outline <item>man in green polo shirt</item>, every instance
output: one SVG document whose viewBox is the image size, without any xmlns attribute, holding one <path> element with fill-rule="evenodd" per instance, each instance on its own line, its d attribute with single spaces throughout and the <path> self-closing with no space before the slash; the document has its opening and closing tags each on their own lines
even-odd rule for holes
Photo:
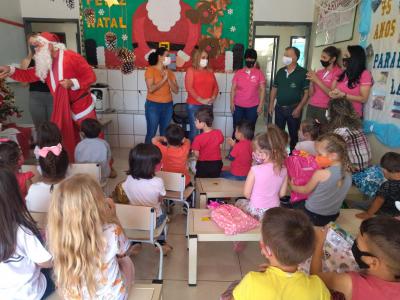
<svg viewBox="0 0 400 300">
<path fill-rule="evenodd" d="M 297 62 L 300 56 L 300 51 L 295 47 L 286 47 L 283 60 L 284 67 L 278 70 L 276 74 L 270 96 L 269 113 L 271 116 L 275 110 L 275 124 L 284 131 L 287 123 L 290 137 L 290 147 L 291 151 L 294 149 L 298 141 L 298 131 L 300 126 L 302 111 L 308 100 L 309 92 L 309 82 L 306 77 L 307 70 L 298 65 Z"/>
</svg>

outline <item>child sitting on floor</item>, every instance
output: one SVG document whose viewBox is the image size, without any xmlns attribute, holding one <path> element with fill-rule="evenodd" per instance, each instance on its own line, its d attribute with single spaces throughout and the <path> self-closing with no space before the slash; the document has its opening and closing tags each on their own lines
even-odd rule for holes
<svg viewBox="0 0 400 300">
<path fill-rule="evenodd" d="M 48 272 L 41 272 L 41 268 L 52 268 L 52 257 L 41 243 L 40 238 L 40 233 L 36 226 L 36 223 L 27 210 L 26 206 L 19 190 L 16 178 L 12 171 L 4 167 L 0 167 L 0 263 L 0 278 L 1 282 L 0 293 L 0 299 L 44 299 L 54 291 L 54 285 Z"/>
<path fill-rule="evenodd" d="M 391 216 L 396 216 L 400 214 L 395 205 L 395 201 L 400 201 L 400 154 L 393 152 L 388 152 L 382 157 L 380 162 L 384 175 L 387 180 L 380 187 L 373 201 L 367 211 L 356 215 L 359 218 L 364 219 L 372 217 L 375 213 L 383 214 Z"/>
<path fill-rule="evenodd" d="M 251 167 L 252 161 L 252 140 L 254 136 L 254 128 L 252 124 L 245 120 L 243 120 L 237 124 L 235 132 L 235 137 L 236 141 L 230 138 L 228 140 L 228 144 L 233 147 L 229 155 L 228 154 L 228 159 L 232 161 L 230 171 L 223 171 L 220 177 L 228 179 L 245 181 Z"/>
<path fill-rule="evenodd" d="M 316 141 L 316 148 L 318 155 L 315 159 L 322 165 L 326 165 L 326 169 L 317 170 L 306 185 L 302 186 L 297 186 L 291 183 L 291 189 L 296 192 L 310 195 L 305 203 L 305 211 L 308 215 L 315 226 L 324 226 L 330 222 L 334 221 L 338 218 L 340 209 L 345 198 L 351 186 L 352 182 L 351 176 L 349 172 L 350 164 L 347 154 L 346 145 L 345 141 L 338 135 L 333 133 L 329 133 L 319 137 Z"/>
<path fill-rule="evenodd" d="M 142 143 L 135 146 L 129 153 L 129 169 L 128 176 L 125 182 L 122 183 L 122 188 L 129 201 L 130 204 L 137 206 L 155 207 L 157 216 L 156 223 L 156 227 L 160 226 L 168 216 L 162 207 L 162 197 L 166 195 L 166 192 L 163 181 L 161 178 L 155 176 L 156 166 L 161 163 L 162 156 L 161 151 L 154 144 L 144 144 Z M 171 251 L 172 247 L 166 243 L 164 235 L 159 239 L 159 242 L 162 246 L 164 255 Z"/>
<path fill-rule="evenodd" d="M 21 172 L 20 169 L 24 162 L 23 156 L 19 146 L 16 142 L 12 141 L 8 141 L 0 144 L 0 164 L 1 166 L 9 168 L 16 176 L 19 188 L 23 199 L 25 199 L 25 197 L 29 188 L 32 183 L 31 179 L 35 176 L 32 172 Z"/>
<path fill-rule="evenodd" d="M 262 254 L 269 263 L 264 272 L 249 272 L 234 289 L 231 299 L 238 300 L 259 300 L 263 299 L 300 300 L 327 300 L 331 299 L 331 295 L 325 285 L 320 278 L 314 275 L 309 276 L 302 272 L 298 271 L 298 265 L 310 257 L 313 252 L 315 240 L 314 230 L 311 224 L 304 212 L 277 207 L 271 209 L 266 212 L 262 220 L 260 248 Z"/>
<path fill-rule="evenodd" d="M 162 154 L 162 171 L 178 173 L 181 173 L 185 175 L 185 183 L 187 186 L 190 182 L 190 177 L 187 162 L 190 150 L 190 141 L 184 137 L 184 131 L 182 127 L 178 125 L 174 124 L 170 124 L 167 128 L 165 137 L 155 137 L 152 139 L 152 143 L 159 148 Z"/>
<path fill-rule="evenodd" d="M 111 151 L 108 142 L 103 139 L 99 138 L 102 130 L 102 126 L 97 119 L 85 119 L 81 124 L 81 130 L 84 135 L 84 139 L 80 142 L 78 144 L 75 149 L 75 161 L 78 163 L 99 163 L 101 167 L 101 182 L 105 182 L 108 177 L 114 178 L 116 176 L 115 171 L 111 169 Z"/>
<path fill-rule="evenodd" d="M 79 174 L 64 180 L 55 191 L 53 195 L 48 215 L 48 238 L 49 248 L 54 258 L 54 273 L 57 287 L 63 299 L 107 299 L 124 300 L 128 298 L 129 289 L 134 279 L 134 266 L 130 258 L 129 243 L 125 236 L 116 216 L 115 205 L 111 199 L 105 199 L 100 186 L 95 179 L 84 174 Z"/>
<path fill-rule="evenodd" d="M 300 151 L 304 151 L 311 155 L 317 155 L 317 153 L 315 149 L 315 140 L 318 138 L 320 130 L 320 124 L 315 121 L 309 120 L 305 120 L 301 122 L 301 123 L 298 135 L 299 137 L 299 141 L 294 149 Z"/>
<path fill-rule="evenodd" d="M 360 272 L 340 273 L 332 272 L 322 273 L 322 268 L 323 248 L 327 230 L 320 228 L 316 229 L 317 241 L 311 264 L 311 273 L 319 276 L 325 283 L 329 289 L 342 293 L 346 299 L 358 300 L 371 299 L 375 300 L 400 299 L 400 262 L 399 258 L 400 248 L 400 221 L 387 216 L 379 216 L 362 221 L 360 228 L 360 233 L 354 243 L 352 249 L 354 258 L 361 270 Z"/>
<path fill-rule="evenodd" d="M 62 148 L 61 143 L 53 146 L 40 148 L 36 151 L 39 156 L 39 164 L 41 172 L 41 179 L 30 186 L 26 198 L 26 204 L 29 211 L 34 212 L 48 212 L 52 193 L 56 185 L 65 178 L 69 165 L 68 153 Z"/>
<path fill-rule="evenodd" d="M 221 146 L 224 141 L 224 137 L 222 133 L 219 129 L 213 129 L 212 126 L 214 117 L 213 114 L 212 107 L 202 107 L 195 113 L 195 124 L 197 129 L 202 131 L 202 133 L 196 136 L 192 145 L 192 149 L 197 160 L 196 167 L 196 177 L 201 178 L 216 178 L 220 176 L 221 170 L 223 165 L 221 153 Z"/>
<path fill-rule="evenodd" d="M 286 154 L 284 139 L 280 129 L 273 125 L 267 127 L 267 132 L 256 136 L 253 145 L 253 158 L 256 164 L 252 166 L 246 180 L 244 188 L 244 195 L 247 199 L 241 199 L 236 202 L 236 206 L 249 213 L 253 216 L 261 220 L 264 213 L 269 209 L 280 205 L 280 197 L 286 196 L 287 182 L 287 171 L 284 165 L 284 161 Z"/>
</svg>

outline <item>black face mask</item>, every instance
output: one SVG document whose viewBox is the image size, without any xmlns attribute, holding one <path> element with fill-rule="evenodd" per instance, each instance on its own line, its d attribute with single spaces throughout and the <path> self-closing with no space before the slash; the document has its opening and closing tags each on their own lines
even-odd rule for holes
<svg viewBox="0 0 400 300">
<path fill-rule="evenodd" d="M 320 60 L 321 65 L 325 68 L 329 66 L 331 64 L 329 63 L 331 62 L 327 61 Z"/>
<path fill-rule="evenodd" d="M 369 267 L 369 265 L 365 263 L 362 259 L 362 256 L 366 256 L 375 257 L 375 256 L 368 252 L 361 251 L 358 247 L 357 242 L 356 240 L 355 240 L 352 247 L 352 253 L 356 262 L 358 265 L 360 269 L 368 269 Z"/>
<path fill-rule="evenodd" d="M 254 67 L 255 63 L 255 61 L 246 60 L 245 63 L 246 67 L 249 68 L 250 68 Z"/>
<path fill-rule="evenodd" d="M 349 57 L 347 58 L 343 58 L 342 60 L 344 68 L 345 66 L 346 68 L 349 64 L 351 60 L 351 58 Z"/>
</svg>

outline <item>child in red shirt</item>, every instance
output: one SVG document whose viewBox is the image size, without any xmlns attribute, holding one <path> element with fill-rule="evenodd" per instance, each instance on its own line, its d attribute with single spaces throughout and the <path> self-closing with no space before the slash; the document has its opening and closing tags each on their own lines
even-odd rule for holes
<svg viewBox="0 0 400 300">
<path fill-rule="evenodd" d="M 190 182 L 190 177 L 187 164 L 187 160 L 189 155 L 190 149 L 190 141 L 184 137 L 184 132 L 183 128 L 178 125 L 174 124 L 170 124 L 166 129 L 166 137 L 155 137 L 152 139 L 152 143 L 159 148 L 162 154 L 162 165 L 161 170 L 168 172 L 181 173 L 185 175 L 185 183 L 187 186 Z"/>
<path fill-rule="evenodd" d="M 203 130 L 201 134 L 195 137 L 192 145 L 192 149 L 197 160 L 196 167 L 196 177 L 201 178 L 216 178 L 220 176 L 221 171 L 223 164 L 221 154 L 221 145 L 224 141 L 224 136 L 220 130 L 212 128 L 213 118 L 214 120 L 212 107 L 202 107 L 196 112 L 195 119 L 196 117 L 195 123 L 197 130 Z"/>
<path fill-rule="evenodd" d="M 230 138 L 228 140 L 229 145 L 233 147 L 230 153 L 227 158 L 232 161 L 230 171 L 223 171 L 220 177 L 233 180 L 245 181 L 252 164 L 252 140 L 254 136 L 254 127 L 249 121 L 243 120 L 237 124 L 235 132 L 235 137 L 236 141 Z"/>
</svg>

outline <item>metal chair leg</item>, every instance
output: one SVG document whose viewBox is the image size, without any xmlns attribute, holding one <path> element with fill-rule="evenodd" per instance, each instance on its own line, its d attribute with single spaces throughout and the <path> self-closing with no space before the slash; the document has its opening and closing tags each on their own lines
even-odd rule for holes
<svg viewBox="0 0 400 300">
<path fill-rule="evenodd" d="M 157 242 L 159 241 L 155 241 L 154 243 L 159 249 L 159 265 L 158 280 L 162 280 L 163 272 L 163 251 L 162 246 Z"/>
<path fill-rule="evenodd" d="M 185 236 L 188 237 L 188 219 L 190 207 L 188 202 L 186 201 L 184 201 L 184 207 L 185 205 L 187 209 L 186 222 L 186 229 Z"/>
</svg>

